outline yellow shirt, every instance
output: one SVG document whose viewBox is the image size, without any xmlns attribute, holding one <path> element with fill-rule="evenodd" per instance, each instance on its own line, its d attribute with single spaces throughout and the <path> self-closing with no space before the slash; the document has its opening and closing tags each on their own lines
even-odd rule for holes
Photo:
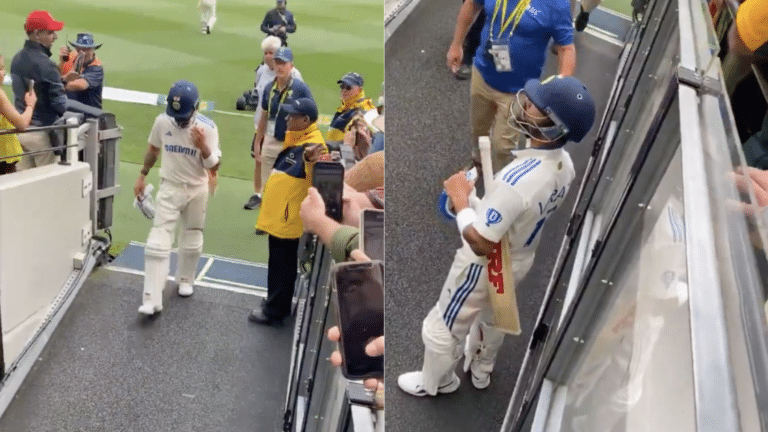
<svg viewBox="0 0 768 432">
<path fill-rule="evenodd" d="M 9 134 L 5 135 L 0 135 L 0 158 L 8 156 L 21 154 L 23 150 L 17 138 L 16 134 Z M 0 114 L 0 130 L 14 129 L 15 127 L 6 117 Z M 0 160 L 0 162 L 4 162 L 9 164 L 20 161 L 21 157 L 17 156 L 12 158 Z"/>
<path fill-rule="evenodd" d="M 768 3 L 764 0 L 746 0 L 739 8 L 737 12 L 736 23 L 738 33 L 747 48 L 753 51 L 758 49 L 768 41 Z"/>
<path fill-rule="evenodd" d="M 317 127 L 317 123 L 313 123 L 310 127 L 301 131 L 286 131 L 283 151 L 277 156 L 272 173 L 269 177 L 264 189 L 261 207 L 257 220 L 256 228 L 263 230 L 273 236 L 283 239 L 299 239 L 303 232 L 303 223 L 299 215 L 300 207 L 312 182 L 311 176 L 314 163 L 304 162 L 303 153 L 305 148 L 314 144 L 323 144 L 324 149 L 323 153 L 328 153 L 321 133 Z"/>
</svg>

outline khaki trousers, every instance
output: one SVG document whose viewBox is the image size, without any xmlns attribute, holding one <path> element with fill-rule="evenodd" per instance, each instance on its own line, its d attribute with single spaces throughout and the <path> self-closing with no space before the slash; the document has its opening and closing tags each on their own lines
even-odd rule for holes
<svg viewBox="0 0 768 432">
<path fill-rule="evenodd" d="M 261 154 L 261 182 L 260 193 L 263 193 L 264 188 L 273 168 L 277 157 L 284 147 L 283 141 L 279 141 L 273 136 L 265 134 Z"/>
<path fill-rule="evenodd" d="M 32 152 L 50 149 L 50 140 L 47 132 L 27 132 L 18 134 L 18 139 L 22 147 L 25 152 Z M 38 167 L 58 162 L 60 158 L 51 151 L 32 155 L 23 155 L 17 166 L 18 172 L 30 168 Z"/>
<path fill-rule="evenodd" d="M 511 151 L 515 149 L 524 148 L 526 140 L 524 135 L 520 134 L 509 125 L 508 120 L 510 103 L 515 95 L 501 92 L 491 87 L 485 82 L 477 68 L 473 66 L 471 78 L 471 103 L 470 107 L 471 129 L 473 144 L 473 157 L 479 160 L 479 149 L 477 143 L 477 139 L 482 136 L 489 136 L 491 141 L 492 168 L 495 174 L 512 160 Z"/>
</svg>

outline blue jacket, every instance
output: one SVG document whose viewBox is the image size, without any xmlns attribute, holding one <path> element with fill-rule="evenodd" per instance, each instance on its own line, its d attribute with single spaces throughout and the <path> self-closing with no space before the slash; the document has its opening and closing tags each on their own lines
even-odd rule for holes
<svg viewBox="0 0 768 432">
<path fill-rule="evenodd" d="M 291 78 L 291 80 L 286 88 L 281 92 L 277 90 L 276 80 L 271 84 L 266 85 L 260 99 L 261 107 L 267 114 L 268 120 L 275 121 L 275 138 L 279 141 L 284 141 L 285 133 L 287 126 L 286 114 L 279 112 L 281 103 L 282 104 L 289 100 L 301 98 L 309 98 L 314 99 L 308 86 L 304 82 L 297 79 Z"/>
<path fill-rule="evenodd" d="M 284 46 L 287 39 L 287 33 L 294 33 L 296 30 L 296 24 L 292 13 L 286 9 L 281 12 L 276 7 L 267 12 L 261 25 L 261 31 L 265 33 L 279 37 L 282 41 Z M 283 24 L 286 28 L 286 33 L 281 34 L 272 30 L 272 27 L 277 26 L 282 26 Z"/>
<path fill-rule="evenodd" d="M 12 87 L 15 98 L 14 104 L 18 111 L 23 112 L 26 107 L 24 96 L 27 91 L 29 79 L 35 80 L 34 88 L 38 99 L 33 111 L 32 120 L 33 125 L 46 126 L 51 125 L 66 112 L 67 99 L 64 92 L 64 88 L 58 68 L 50 59 L 51 51 L 38 43 L 26 39 L 24 46 L 13 58 L 10 69 L 12 80 Z"/>
</svg>

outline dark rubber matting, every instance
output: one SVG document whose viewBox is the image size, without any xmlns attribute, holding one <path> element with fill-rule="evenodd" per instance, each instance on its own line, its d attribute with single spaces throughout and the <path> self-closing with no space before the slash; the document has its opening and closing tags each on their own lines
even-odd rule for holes
<svg viewBox="0 0 768 432">
<path fill-rule="evenodd" d="M 248 312 L 262 301 L 260 297 L 221 290 L 197 287 L 192 298 L 181 298 L 175 294 L 175 284 L 168 283 L 165 293 L 164 311 L 154 319 L 141 317 L 136 311 L 140 303 L 143 280 L 141 276 L 100 269 L 89 277 L 0 422 L 0 430 L 6 432 L 37 431 L 282 431 L 282 415 L 286 389 L 292 332 L 291 323 L 279 328 L 257 326 L 247 321 Z"/>
</svg>

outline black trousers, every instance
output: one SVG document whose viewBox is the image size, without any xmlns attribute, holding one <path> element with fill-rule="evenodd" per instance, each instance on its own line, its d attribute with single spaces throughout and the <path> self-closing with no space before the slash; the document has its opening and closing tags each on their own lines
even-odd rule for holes
<svg viewBox="0 0 768 432">
<path fill-rule="evenodd" d="M 464 51 L 463 60 L 463 64 L 470 65 L 474 62 L 472 60 L 479 46 L 481 37 L 481 33 L 484 26 L 486 17 L 483 9 L 478 16 L 470 28 L 465 38 L 463 46 Z"/>
<path fill-rule="evenodd" d="M 273 319 L 282 319 L 290 315 L 293 295 L 297 274 L 298 248 L 300 239 L 282 239 L 269 234 L 268 241 L 269 254 L 268 263 L 268 295 L 263 305 L 263 311 L 265 315 Z"/>
</svg>

